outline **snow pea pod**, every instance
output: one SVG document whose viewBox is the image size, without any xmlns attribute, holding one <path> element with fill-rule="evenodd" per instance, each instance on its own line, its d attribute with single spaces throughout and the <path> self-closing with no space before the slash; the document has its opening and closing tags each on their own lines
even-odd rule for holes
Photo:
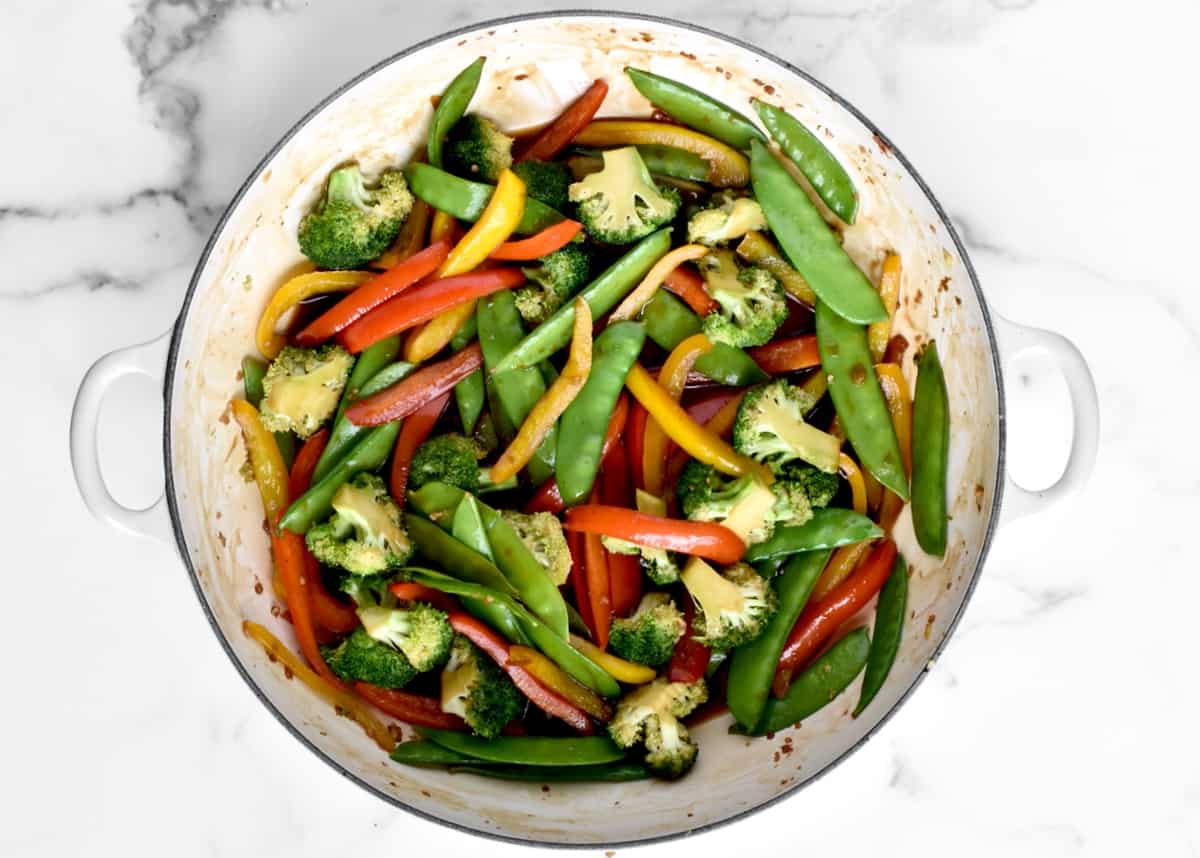
<svg viewBox="0 0 1200 858">
<path fill-rule="evenodd" d="M 427 144 L 427 161 L 439 169 L 442 165 L 442 149 L 446 136 L 450 130 L 463 116 L 478 87 L 484 63 L 486 58 L 481 56 L 462 70 L 445 89 L 437 103 L 429 129 Z"/>
<path fill-rule="evenodd" d="M 749 355 L 741 349 L 722 343 L 715 343 L 711 349 L 696 360 L 692 368 L 721 385 L 743 387 L 767 381 L 769 377 Z"/>
<path fill-rule="evenodd" d="M 264 394 L 263 382 L 267 369 L 266 363 L 253 357 L 244 357 L 242 363 L 242 367 L 245 399 L 256 408 L 259 408 Z M 273 434 L 285 464 L 290 468 L 295 455 L 295 436 L 290 432 L 275 432 Z"/>
<path fill-rule="evenodd" d="M 568 737 L 501 736 L 491 739 L 485 739 L 462 732 L 422 728 L 418 732 L 424 737 L 443 747 L 463 755 L 490 762 L 520 765 L 569 766 L 593 765 L 621 761 L 626 754 L 607 736 Z"/>
<path fill-rule="evenodd" d="M 603 764 L 567 766 L 509 765 L 487 765 L 479 762 L 470 764 L 449 766 L 449 771 L 453 773 L 464 773 L 504 780 L 541 783 L 582 782 L 624 782 L 647 779 L 653 776 L 644 765 L 636 762 L 626 761 Z"/>
<path fill-rule="evenodd" d="M 677 147 L 661 144 L 644 144 L 636 147 L 645 165 L 653 176 L 674 178 L 694 182 L 706 182 L 711 169 L 707 161 L 694 153 Z M 602 161 L 602 149 L 582 147 L 574 150 L 584 157 L 594 159 L 599 163 Z"/>
<path fill-rule="evenodd" d="M 457 384 L 454 389 L 457 408 L 464 434 L 471 435 L 484 408 L 485 396 L 484 376 L 482 369 L 477 369 Z M 477 335 L 477 325 L 475 317 L 471 316 L 453 337 L 450 344 L 452 351 L 459 351 L 471 343 Z"/>
<path fill-rule="evenodd" d="M 814 586 L 832 553 L 828 550 L 802 553 L 789 561 L 780 575 L 771 581 L 777 595 L 779 607 L 757 639 L 733 650 L 730 660 L 726 699 L 732 714 L 744 729 L 751 730 L 759 723 L 766 705 L 778 662 L 789 633 L 808 601 Z"/>
<path fill-rule="evenodd" d="M 838 242 L 816 207 L 786 169 L 763 143 L 753 140 L 751 150 L 751 178 L 754 191 L 772 231 L 792 265 L 806 280 L 820 301 L 828 304 L 833 311 L 847 320 L 863 324 L 886 320 L 888 314 L 875 289 Z"/>
<path fill-rule="evenodd" d="M 853 714 L 855 718 L 867 707 L 884 683 L 893 664 L 901 644 L 903 627 L 907 606 L 907 595 L 908 579 L 907 566 L 903 556 L 897 554 L 891 573 L 878 598 L 872 640 L 868 656 L 860 697 Z"/>
<path fill-rule="evenodd" d="M 935 343 L 931 341 L 923 350 L 917 360 L 917 378 L 913 401 L 912 496 L 912 514 L 914 531 L 921 548 L 928 554 L 942 556 L 945 552 L 947 537 L 947 511 L 946 488 L 949 445 L 949 402 L 943 374 Z"/>
<path fill-rule="evenodd" d="M 474 222 L 481 216 L 495 189 L 492 185 L 462 179 L 429 164 L 414 163 L 403 169 L 412 193 L 433 207 L 462 220 Z M 515 231 L 521 234 L 535 233 L 564 219 L 563 215 L 535 199 L 527 196 L 523 215 Z"/>
<path fill-rule="evenodd" d="M 587 302 L 595 319 L 612 309 L 641 280 L 654 264 L 671 248 L 671 228 L 663 228 L 644 238 L 588 285 L 580 294 Z M 568 303 L 523 338 L 498 365 L 495 371 L 503 371 L 536 365 L 568 344 L 574 320 L 573 304 Z"/>
<path fill-rule="evenodd" d="M 750 119 L 727 105 L 680 82 L 631 67 L 626 67 L 625 72 L 640 93 L 662 111 L 683 124 L 742 150 L 748 149 L 752 140 L 765 140 L 764 135 Z"/>
<path fill-rule="evenodd" d="M 345 386 L 334 419 L 335 423 L 340 420 L 346 409 L 353 401 L 362 395 L 362 388 L 382 370 L 396 359 L 400 349 L 400 335 L 394 335 L 385 338 L 364 349 L 357 359 Z"/>
<path fill-rule="evenodd" d="M 700 332 L 702 328 L 702 320 L 678 298 L 665 290 L 659 289 L 643 309 L 640 318 L 645 326 L 646 335 L 661 348 L 669 352 L 686 338 Z"/>
<path fill-rule="evenodd" d="M 381 368 L 369 381 L 361 385 L 361 392 L 347 401 L 340 408 L 344 412 L 335 418 L 329 440 L 314 470 L 313 480 L 318 481 L 324 478 L 345 454 L 355 442 L 369 427 L 358 426 L 345 417 L 344 410 L 350 403 L 362 396 L 369 396 L 395 384 L 412 372 L 415 366 L 406 362 L 400 361 Z"/>
<path fill-rule="evenodd" d="M 781 558 L 795 553 L 825 550 L 884 536 L 884 531 L 869 518 L 852 510 L 839 508 L 821 508 L 813 511 L 813 517 L 803 525 L 778 527 L 766 541 L 751 546 L 747 551 L 744 559 L 750 563 Z"/>
<path fill-rule="evenodd" d="M 843 166 L 814 134 L 785 110 L 753 98 L 752 103 L 760 119 L 780 148 L 805 176 L 824 203 L 845 223 L 853 224 L 856 217 L 858 198 L 853 182 Z"/>
<path fill-rule="evenodd" d="M 609 325 L 595 340 L 590 373 L 583 387 L 561 417 L 557 443 L 557 466 L 555 477 L 562 500 L 568 506 L 581 502 L 590 494 L 599 467 L 606 428 L 624 384 L 626 375 L 641 351 L 645 340 L 645 328 L 639 323 L 624 321 Z"/>
<path fill-rule="evenodd" d="M 390 757 L 393 761 L 407 765 L 429 767 L 438 767 L 459 764 L 481 764 L 478 759 L 452 750 L 427 739 L 400 742 L 392 751 Z"/>
<path fill-rule="evenodd" d="M 332 509 L 332 499 L 339 488 L 352 477 L 359 473 L 373 471 L 383 465 L 391 451 L 400 429 L 400 421 L 395 421 L 367 430 L 353 445 L 341 460 L 329 470 L 325 476 L 291 504 L 281 519 L 279 527 L 301 534 L 306 533 L 313 524 L 329 515 Z"/>
<path fill-rule="evenodd" d="M 860 460 L 879 482 L 906 501 L 909 495 L 907 480 L 894 427 L 871 360 L 866 328 L 843 318 L 822 301 L 818 301 L 815 312 L 818 347 L 823 371 L 828 378 L 829 392 L 842 427 Z"/>
<path fill-rule="evenodd" d="M 859 628 L 849 633 L 813 662 L 791 685 L 786 696 L 781 699 L 768 699 L 761 719 L 753 733 L 757 735 L 783 730 L 810 716 L 831 702 L 852 683 L 866 663 L 870 646 L 869 636 L 865 628 Z"/>
<path fill-rule="evenodd" d="M 520 426 L 546 390 L 547 386 L 538 367 L 528 367 L 500 372 L 493 371 L 503 359 L 524 338 L 524 330 L 513 293 L 507 289 L 481 299 L 477 304 L 476 317 L 485 370 L 494 389 L 494 398 L 506 424 L 516 428 Z M 527 468 L 531 481 L 538 486 L 554 473 L 556 456 L 557 427 L 551 429 L 537 449 Z"/>
</svg>

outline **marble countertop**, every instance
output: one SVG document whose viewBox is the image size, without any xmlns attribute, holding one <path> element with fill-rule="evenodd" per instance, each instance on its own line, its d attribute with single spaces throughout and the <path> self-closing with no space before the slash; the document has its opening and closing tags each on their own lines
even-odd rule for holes
<svg viewBox="0 0 1200 858">
<path fill-rule="evenodd" d="M 1104 413 L 1099 461 L 1086 493 L 1001 531 L 963 625 L 919 692 L 871 743 L 802 795 L 688 845 L 704 855 L 726 855 L 753 839 L 760 854 L 916 855 L 1200 855 L 1200 700 L 1194 656 L 1200 578 L 1184 537 L 1200 518 L 1200 448 L 1190 438 L 1200 416 L 1193 373 L 1200 362 L 1200 297 L 1195 286 L 1195 146 L 1200 126 L 1194 106 L 1200 7 L 1158 0 L 1138 6 L 1022 0 L 899 2 L 892 0 L 613 0 L 602 5 L 682 18 L 756 43 L 802 66 L 854 102 L 898 143 L 940 197 L 963 234 L 992 306 L 1013 319 L 1063 332 L 1080 346 L 1094 369 Z M 91 520 L 77 497 L 67 458 L 67 420 L 74 392 L 86 367 L 103 352 L 158 335 L 173 322 L 192 266 L 225 202 L 267 149 L 311 105 L 353 74 L 413 42 L 476 20 L 558 3 L 251 0 L 17 0 L 0 8 L 0 261 L 0 354 L 10 369 L 3 382 L 7 419 L 0 421 L 6 554 L 4 757 L 0 778 L 0 855 L 13 856 L 97 854 L 274 855 L 516 854 L 524 850 L 455 834 L 392 809 L 341 778 L 301 748 L 254 699 L 213 640 L 174 549 L 126 538 Z M 1063 383 L 1052 369 L 1033 362 L 1010 368 L 1011 467 L 1020 481 L 1045 484 L 1058 472 L 1071 428 Z M 106 409 L 101 444 L 116 494 L 131 505 L 149 503 L 160 489 L 159 407 L 147 383 L 121 382 Z M 635 851 L 671 855 L 670 845 Z"/>
</svg>

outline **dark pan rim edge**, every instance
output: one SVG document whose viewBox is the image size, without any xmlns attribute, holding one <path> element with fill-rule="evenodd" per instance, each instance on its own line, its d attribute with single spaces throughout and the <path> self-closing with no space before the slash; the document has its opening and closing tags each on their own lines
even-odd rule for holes
<svg viewBox="0 0 1200 858">
<path fill-rule="evenodd" d="M 195 592 L 211 628 L 231 662 L 256 697 L 299 742 L 344 777 L 393 806 L 431 822 L 462 832 L 509 843 L 550 848 L 612 849 L 647 845 L 691 836 L 736 822 L 794 795 L 818 781 L 866 743 L 890 720 L 919 686 L 955 631 L 972 597 L 998 525 L 1004 487 L 1006 440 L 1006 414 L 1002 372 L 991 317 L 975 270 L 955 228 L 931 189 L 896 145 L 859 110 L 833 90 L 795 65 L 743 40 L 701 26 L 661 16 L 632 12 L 579 9 L 516 14 L 470 24 L 430 37 L 380 61 L 337 88 L 295 123 L 267 152 L 235 194 L 216 224 L 198 259 L 173 329 L 164 378 L 164 455 L 166 496 L 175 540 Z M 435 44 L 484 29 L 535 20 L 571 17 L 644 21 L 698 33 L 736 46 L 778 65 L 808 82 L 853 116 L 884 143 L 928 199 L 950 237 L 970 279 L 982 313 L 990 347 L 997 392 L 997 464 L 993 499 L 979 554 L 958 607 L 924 669 L 920 670 L 892 707 L 856 742 L 805 780 L 754 806 L 701 826 L 672 833 L 622 841 L 574 843 L 513 836 L 448 820 L 410 805 L 364 781 L 310 741 L 268 698 L 238 658 L 209 605 L 187 549 L 177 502 L 172 462 L 171 393 L 185 320 L 207 262 L 228 221 L 248 191 L 281 149 L 321 111 L 355 86 L 387 66 Z"/>
</svg>

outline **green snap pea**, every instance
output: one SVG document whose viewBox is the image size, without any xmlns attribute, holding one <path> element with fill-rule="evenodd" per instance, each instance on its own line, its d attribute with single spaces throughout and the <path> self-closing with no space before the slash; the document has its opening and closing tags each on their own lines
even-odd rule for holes
<svg viewBox="0 0 1200 858">
<path fill-rule="evenodd" d="M 503 290 L 479 300 L 477 306 L 476 317 L 485 370 L 494 389 L 496 403 L 505 420 L 514 430 L 521 425 L 547 388 L 540 369 L 534 366 L 498 372 L 494 369 L 503 359 L 524 337 L 524 329 L 512 290 Z M 556 456 L 557 427 L 552 427 L 535 452 L 527 467 L 531 481 L 538 486 L 554 473 Z"/>
<path fill-rule="evenodd" d="M 763 210 L 772 231 L 792 265 L 805 279 L 821 302 L 828 304 L 833 311 L 847 320 L 863 324 L 886 320 L 888 314 L 875 289 L 841 246 L 815 206 L 786 169 L 762 143 L 753 140 L 751 148 L 751 177 L 754 193 Z"/>
<path fill-rule="evenodd" d="M 317 521 L 328 516 L 332 509 L 332 499 L 341 486 L 358 473 L 373 471 L 383 465 L 391 451 L 400 429 L 400 421 L 395 421 L 367 430 L 354 444 L 345 455 L 325 476 L 291 504 L 280 521 L 280 527 L 303 534 Z"/>
<path fill-rule="evenodd" d="M 818 302 L 815 312 L 817 340 L 822 369 L 828 378 L 829 392 L 841 425 L 859 458 L 877 480 L 904 500 L 909 498 L 908 482 L 891 418 L 873 366 L 865 327 L 847 320 L 823 302 Z"/>
<path fill-rule="evenodd" d="M 828 549 L 798 555 L 789 561 L 781 574 L 771 582 L 777 595 L 779 606 L 759 637 L 749 643 L 734 649 L 731 655 L 726 696 L 728 706 L 738 723 L 746 730 L 753 730 L 762 717 L 777 666 L 788 636 L 809 599 L 813 588 L 832 553 Z"/>
<path fill-rule="evenodd" d="M 574 737 L 560 737 L 502 736 L 491 739 L 486 739 L 462 732 L 421 728 L 418 732 L 424 737 L 448 749 L 467 756 L 490 762 L 520 765 L 571 766 L 603 764 L 622 760 L 626 754 L 607 736 Z"/>
<path fill-rule="evenodd" d="M 783 109 L 756 99 L 751 103 L 773 139 L 802 172 L 824 203 L 845 223 L 854 224 L 859 199 L 853 183 L 845 169 L 816 135 Z"/>
<path fill-rule="evenodd" d="M 663 228 L 644 238 L 588 285 L 580 294 L 587 302 L 594 318 L 598 318 L 616 305 L 644 276 L 654 264 L 671 248 L 671 228 Z M 574 317 L 573 304 L 568 303 L 523 338 L 496 367 L 497 372 L 536 365 L 567 345 L 570 340 Z"/>
<path fill-rule="evenodd" d="M 636 147 L 643 161 L 652 176 L 680 179 L 692 182 L 707 182 L 710 169 L 708 162 L 694 153 L 672 146 L 657 144 L 644 144 Z M 597 161 L 597 170 L 602 167 L 602 149 L 580 147 L 576 150 L 581 156 Z"/>
<path fill-rule="evenodd" d="M 407 765 L 427 767 L 439 767 L 453 765 L 477 765 L 481 762 L 476 758 L 452 750 L 427 739 L 404 741 L 396 745 L 389 757 L 394 761 Z"/>
<path fill-rule="evenodd" d="M 450 83 L 443 92 L 435 109 L 429 130 L 427 144 L 427 161 L 439 169 L 442 165 L 442 148 L 446 137 L 450 130 L 463 116 L 478 87 L 482 71 L 486 58 L 481 56 L 462 70 Z"/>
<path fill-rule="evenodd" d="M 766 541 L 751 546 L 747 551 L 744 559 L 750 563 L 781 558 L 795 553 L 825 550 L 884 536 L 883 530 L 869 518 L 852 510 L 839 508 L 821 508 L 813 511 L 813 517 L 803 525 L 778 527 Z"/>
<path fill-rule="evenodd" d="M 765 140 L 764 135 L 750 119 L 727 105 L 680 82 L 632 67 L 626 67 L 625 72 L 639 92 L 659 109 L 683 124 L 741 150 L 748 149 L 752 140 Z"/>
<path fill-rule="evenodd" d="M 485 384 L 482 370 L 477 369 L 458 383 L 454 388 L 456 404 L 464 434 L 469 436 L 473 433 L 484 408 L 485 398 Z M 452 351 L 457 352 L 469 345 L 476 338 L 477 328 L 475 317 L 471 316 L 456 333 L 450 344 Z"/>
<path fill-rule="evenodd" d="M 345 416 L 344 412 L 336 416 L 328 441 L 314 471 L 313 481 L 318 482 L 325 477 L 355 443 L 370 428 L 356 425 Z M 362 396 L 369 396 L 387 388 L 401 380 L 413 371 L 415 365 L 402 361 L 398 361 L 382 368 L 361 386 L 361 391 L 350 402 Z"/>
<path fill-rule="evenodd" d="M 563 502 L 569 506 L 579 503 L 590 493 L 599 467 L 605 432 L 628 373 L 641 351 L 645 340 L 645 329 L 640 323 L 622 321 L 610 325 L 595 339 L 591 370 L 583 387 L 562 415 L 558 438 L 556 480 Z"/>
<path fill-rule="evenodd" d="M 632 762 L 616 762 L 607 764 L 566 766 L 543 766 L 523 765 L 517 766 L 473 764 L 450 766 L 448 770 L 453 773 L 473 774 L 489 778 L 513 781 L 544 783 L 583 782 L 624 782 L 647 779 L 653 776 L 643 764 Z"/>
<path fill-rule="evenodd" d="M 450 533 L 453 537 L 483 556 L 491 563 L 496 564 L 487 536 L 480 513 L 480 504 L 473 495 L 465 494 L 453 513 Z"/>
<path fill-rule="evenodd" d="M 728 386 L 743 387 L 767 381 L 769 377 L 744 350 L 721 343 L 715 343 L 711 349 L 696 360 L 694 364 L 694 369 L 717 383 Z"/>
<path fill-rule="evenodd" d="M 913 400 L 912 491 L 912 515 L 914 531 L 921 548 L 929 555 L 943 556 L 946 548 L 948 523 L 946 498 L 950 423 L 948 396 L 943 373 L 935 343 L 931 341 L 922 351 L 917 360 L 917 378 Z"/>
<path fill-rule="evenodd" d="M 831 702 L 852 683 L 866 663 L 870 646 L 869 636 L 865 628 L 859 628 L 845 636 L 809 666 L 792 684 L 784 698 L 767 700 L 761 721 L 754 732 L 760 734 L 783 730 L 810 716 Z"/>
<path fill-rule="evenodd" d="M 885 682 L 900 648 L 907 605 L 908 576 L 906 563 L 902 555 L 897 554 L 891 574 L 881 590 L 877 604 L 872 639 L 867 660 L 860 697 L 853 714 L 856 718 L 869 704 Z"/>
<path fill-rule="evenodd" d="M 368 346 L 358 357 L 348 378 L 335 414 L 335 423 L 340 419 L 349 405 L 361 396 L 362 388 L 382 370 L 397 359 L 401 344 L 399 335 L 393 335 Z"/>
<path fill-rule="evenodd" d="M 244 389 L 244 394 L 247 401 L 256 408 L 260 407 L 264 392 L 263 382 L 267 369 L 266 363 L 250 356 L 243 358 L 242 366 Z M 289 432 L 275 432 L 274 436 L 278 447 L 286 465 L 290 468 L 295 452 L 295 437 Z"/>
<path fill-rule="evenodd" d="M 494 190 L 493 186 L 460 178 L 428 164 L 414 163 L 403 169 L 412 193 L 433 207 L 464 221 L 474 222 L 481 216 Z M 563 215 L 535 199 L 526 198 L 525 210 L 515 232 L 522 234 L 535 233 L 564 219 Z"/>
<path fill-rule="evenodd" d="M 668 352 L 689 336 L 699 333 L 702 329 L 702 322 L 699 316 L 693 312 L 678 297 L 663 289 L 659 289 L 643 309 L 640 318 L 645 326 L 646 334 L 656 345 Z"/>
<path fill-rule="evenodd" d="M 467 581 L 515 596 L 516 591 L 496 566 L 484 556 L 449 534 L 425 518 L 409 513 L 406 517 L 406 527 L 418 554 L 448 573 Z"/>
</svg>

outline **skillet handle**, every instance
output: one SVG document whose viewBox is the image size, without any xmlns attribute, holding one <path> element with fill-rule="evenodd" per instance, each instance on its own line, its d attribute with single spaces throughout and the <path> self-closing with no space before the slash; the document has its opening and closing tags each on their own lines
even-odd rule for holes
<svg viewBox="0 0 1200 858">
<path fill-rule="evenodd" d="M 1041 511 L 1084 487 L 1094 467 L 1098 448 L 1100 425 L 1098 396 L 1094 380 L 1086 359 L 1071 341 L 1059 334 L 1046 330 L 1020 325 L 992 312 L 1003 366 L 1006 370 L 1018 356 L 1033 353 L 1045 354 L 1056 363 L 1067 384 L 1073 413 L 1073 432 L 1070 450 L 1064 472 L 1056 482 L 1042 490 L 1032 491 L 1021 486 L 1005 472 L 1005 494 L 1000 521 L 1007 522 Z"/>
<path fill-rule="evenodd" d="M 79 387 L 72 412 L 70 428 L 70 449 L 73 469 L 78 488 L 85 504 L 96 518 L 122 531 L 168 543 L 174 540 L 164 491 L 150 506 L 143 509 L 133 509 L 120 504 L 110 493 L 101 471 L 97 441 L 100 408 L 113 383 L 128 375 L 142 375 L 155 380 L 162 388 L 171 331 L 152 341 L 120 349 L 102 357 L 88 370 Z"/>
</svg>

